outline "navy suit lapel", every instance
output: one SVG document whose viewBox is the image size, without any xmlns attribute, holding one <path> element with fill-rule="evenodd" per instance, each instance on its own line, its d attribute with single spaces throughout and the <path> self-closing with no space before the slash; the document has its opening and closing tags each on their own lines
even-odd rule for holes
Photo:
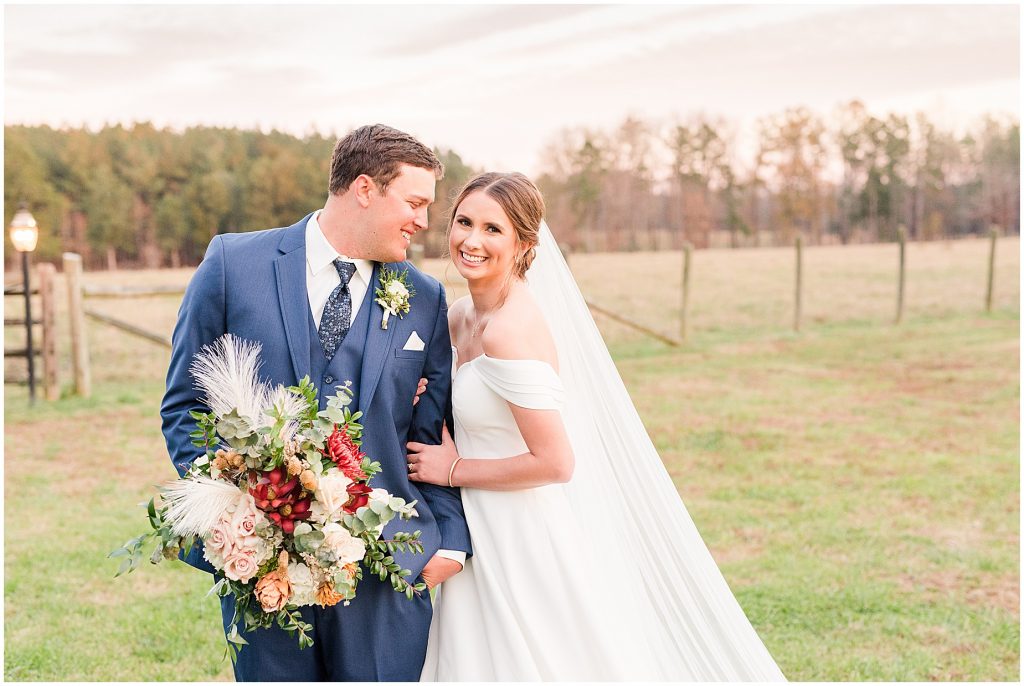
<svg viewBox="0 0 1024 686">
<path fill-rule="evenodd" d="M 370 287 L 370 317 L 364 350 L 360 376 L 359 409 L 365 412 L 369 407 L 388 359 L 393 335 L 399 321 L 397 317 L 390 318 L 388 329 L 384 330 L 381 326 L 384 311 L 381 305 L 377 303 L 375 294 L 379 284 L 380 269 L 384 266 L 394 270 L 398 266 L 394 264 L 381 265 L 375 262 Z"/>
<path fill-rule="evenodd" d="M 279 249 L 284 253 L 275 261 L 278 295 L 284 323 L 285 333 L 296 381 L 309 374 L 311 367 L 310 356 L 309 311 L 309 301 L 306 284 L 305 226 L 310 214 L 303 220 L 286 230 L 284 237 L 279 245 Z"/>
</svg>

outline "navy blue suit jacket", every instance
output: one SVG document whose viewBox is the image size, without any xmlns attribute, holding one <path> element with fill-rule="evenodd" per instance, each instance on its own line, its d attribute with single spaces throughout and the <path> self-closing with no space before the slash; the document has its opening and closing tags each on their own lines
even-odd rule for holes
<svg viewBox="0 0 1024 686">
<path fill-rule="evenodd" d="M 209 411 L 199 400 L 188 367 L 199 350 L 225 333 L 262 344 L 261 378 L 289 386 L 310 373 L 310 318 L 306 282 L 305 228 L 309 215 L 290 227 L 247 233 L 217 235 L 186 290 L 172 338 L 172 353 L 161 411 L 163 430 L 171 459 L 180 475 L 203 450 L 192 445 L 189 435 L 196 427 L 189 410 Z M 383 467 L 371 483 L 409 501 L 417 499 L 419 516 L 407 522 L 396 520 L 388 525 L 385 536 L 397 530 L 421 530 L 424 555 L 396 554 L 396 559 L 416 577 L 438 548 L 471 552 L 469 533 L 458 489 L 410 482 L 405 462 L 407 440 L 439 445 L 443 421 L 449 413 L 452 357 L 444 289 L 438 282 L 406 262 L 386 266 L 407 271 L 415 293 L 410 302 L 412 310 L 401 319 L 392 316 L 385 331 L 379 325 L 384 310 L 372 300 L 363 305 L 372 306 L 359 383 L 359 407 L 364 413 L 363 451 Z M 185 560 L 191 565 L 212 572 L 198 545 Z M 426 343 L 424 351 L 402 350 L 413 330 Z M 419 378 L 428 378 L 428 389 L 414 409 L 412 402 Z M 334 393 L 333 386 L 320 386 L 321 408 L 324 395 Z M 377 268 L 370 292 L 377 289 Z"/>
</svg>

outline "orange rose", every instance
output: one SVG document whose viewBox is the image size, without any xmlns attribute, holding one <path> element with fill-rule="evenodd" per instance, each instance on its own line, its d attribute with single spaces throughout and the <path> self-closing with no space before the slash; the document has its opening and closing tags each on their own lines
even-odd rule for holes
<svg viewBox="0 0 1024 686">
<path fill-rule="evenodd" d="M 254 593 L 261 606 L 265 612 L 275 612 L 284 608 L 292 594 L 292 587 L 287 573 L 288 557 L 287 551 L 281 551 L 277 568 L 263 577 L 257 582 Z"/>
</svg>

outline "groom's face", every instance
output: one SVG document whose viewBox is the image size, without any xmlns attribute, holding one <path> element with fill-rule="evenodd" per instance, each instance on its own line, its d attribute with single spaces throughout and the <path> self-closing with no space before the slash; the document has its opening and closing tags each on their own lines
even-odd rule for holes
<svg viewBox="0 0 1024 686">
<path fill-rule="evenodd" d="M 371 212 L 367 235 L 364 240 L 369 258 L 382 262 L 395 262 L 405 260 L 408 248 L 414 235 L 428 226 L 427 209 L 435 197 L 435 176 L 433 171 L 409 165 L 402 165 L 399 174 L 382 193 L 376 189 L 370 194 L 370 201 L 367 208 Z"/>
</svg>

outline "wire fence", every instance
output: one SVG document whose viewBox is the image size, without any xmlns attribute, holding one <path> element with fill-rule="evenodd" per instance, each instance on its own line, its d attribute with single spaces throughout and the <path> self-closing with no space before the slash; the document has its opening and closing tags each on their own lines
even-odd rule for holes
<svg viewBox="0 0 1024 686">
<path fill-rule="evenodd" d="M 570 266 L 609 345 L 647 340 L 673 347 L 696 342 L 784 332 L 808 332 L 817 327 L 848 323 L 894 326 L 911 317 L 997 312 L 1019 314 L 1019 237 L 997 238 L 994 233 L 988 238 L 933 242 L 747 249 L 723 249 L 568 255 Z M 171 332 L 184 289 L 194 269 L 81 273 L 81 260 L 67 253 L 61 274 L 55 274 L 56 292 L 67 296 L 50 299 L 50 310 L 41 316 L 56 321 L 60 333 L 51 345 L 58 361 L 51 366 L 77 395 L 90 395 L 92 376 L 113 381 L 135 378 L 143 369 L 150 379 L 166 371 Z M 450 302 L 468 292 L 464 281 L 445 259 L 418 259 L 418 266 L 445 284 Z M 15 348 L 17 335 L 5 330 L 5 346 Z"/>
</svg>

